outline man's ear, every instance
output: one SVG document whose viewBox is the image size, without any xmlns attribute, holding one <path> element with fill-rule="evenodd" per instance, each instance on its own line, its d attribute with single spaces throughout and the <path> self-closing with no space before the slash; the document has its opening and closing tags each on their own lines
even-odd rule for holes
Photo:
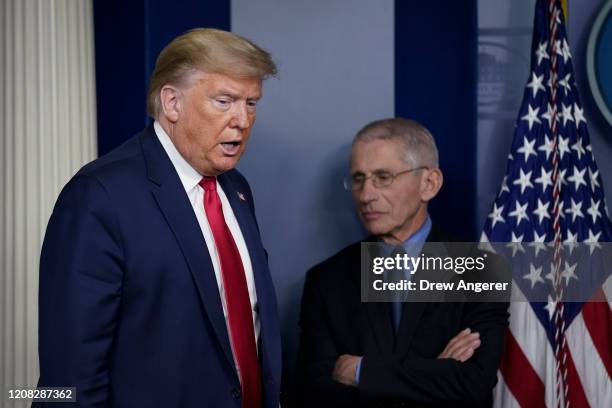
<svg viewBox="0 0 612 408">
<path fill-rule="evenodd" d="M 182 94 L 179 89 L 173 86 L 169 85 L 164 85 L 160 92 L 161 114 L 171 123 L 177 122 L 180 116 L 182 105 Z"/>
<path fill-rule="evenodd" d="M 421 180 L 421 187 L 420 191 L 421 195 L 421 199 L 425 202 L 428 202 L 435 197 L 441 188 L 443 184 L 443 174 L 439 168 L 435 168 L 431 169 L 425 170 Z"/>
</svg>

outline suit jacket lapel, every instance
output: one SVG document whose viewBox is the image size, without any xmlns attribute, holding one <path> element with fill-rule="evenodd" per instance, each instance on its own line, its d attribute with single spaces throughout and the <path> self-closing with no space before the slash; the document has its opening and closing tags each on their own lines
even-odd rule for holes
<svg viewBox="0 0 612 408">
<path fill-rule="evenodd" d="M 275 350 L 279 353 L 282 348 L 279 333 L 280 332 L 276 302 L 276 295 L 270 273 L 267 260 L 257 224 L 251 208 L 252 203 L 248 201 L 252 198 L 232 176 L 236 172 L 230 171 L 219 176 L 218 180 L 226 195 L 239 225 L 248 250 L 253 272 L 253 276 L 257 295 L 257 308 L 260 321 L 259 352 L 259 358 L 261 366 L 265 390 L 276 388 L 280 379 L 277 374 L 281 372 L 281 364 L 280 353 L 278 358 L 271 358 L 276 355 Z M 266 385 L 272 380 L 271 386 Z"/>
<path fill-rule="evenodd" d="M 361 302 L 380 353 L 393 349 L 395 338 L 394 330 L 390 315 L 389 304 L 382 302 Z M 350 268 L 352 277 L 361 294 L 362 277 L 361 268 L 361 245 L 357 245 L 355 253 L 349 258 L 354 262 Z M 361 243 L 376 243 L 377 241 L 374 236 L 370 236 Z M 370 259 L 377 255 L 371 254 Z"/>
<path fill-rule="evenodd" d="M 230 172 L 218 176 L 218 180 L 222 187 L 229 201 L 240 228 L 250 256 L 257 295 L 260 321 L 263 335 L 266 331 L 265 328 L 269 320 L 272 316 L 276 316 L 275 303 L 269 301 L 276 298 L 273 292 L 273 286 L 271 281 L 264 250 L 256 223 L 251 211 L 249 201 L 250 197 L 235 184 L 231 179 Z"/>
<path fill-rule="evenodd" d="M 420 301 L 406 301 L 403 306 L 399 329 L 396 338 L 396 349 L 400 352 L 408 349 L 413 338 L 423 313 L 431 303 Z M 431 231 L 422 250 L 426 256 L 439 256 L 444 257 L 447 255 L 446 248 L 441 244 L 437 242 L 445 242 L 450 239 L 445 236 L 433 226 Z M 418 283 L 419 280 L 427 277 L 426 272 L 421 271 L 414 274 L 412 280 Z"/>
<path fill-rule="evenodd" d="M 182 251 L 195 283 L 206 313 L 229 363 L 234 367 L 234 362 L 214 271 L 207 247 L 197 220 L 178 176 L 170 160 L 165 153 L 151 126 L 150 125 L 140 137 L 149 179 L 152 183 L 152 193 L 173 233 Z"/>
<path fill-rule="evenodd" d="M 386 351 L 393 349 L 395 340 L 394 329 L 391 321 L 388 303 L 378 302 L 368 302 L 364 304 L 364 308 L 368 317 L 374 336 L 375 337 L 379 348 L 379 352 L 383 353 Z"/>
<path fill-rule="evenodd" d="M 422 315 L 428 304 L 424 302 L 408 302 L 410 301 L 404 303 L 398 332 L 395 339 L 395 347 L 398 351 L 407 349 L 411 342 L 416 332 L 417 327 Z"/>
</svg>

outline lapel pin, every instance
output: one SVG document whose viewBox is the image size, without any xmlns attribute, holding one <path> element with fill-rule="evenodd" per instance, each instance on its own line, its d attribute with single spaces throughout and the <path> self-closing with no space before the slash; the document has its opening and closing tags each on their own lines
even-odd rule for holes
<svg viewBox="0 0 612 408">
<path fill-rule="evenodd" d="M 245 197 L 241 192 L 237 192 L 237 194 L 240 200 L 246 202 L 246 198 Z"/>
</svg>

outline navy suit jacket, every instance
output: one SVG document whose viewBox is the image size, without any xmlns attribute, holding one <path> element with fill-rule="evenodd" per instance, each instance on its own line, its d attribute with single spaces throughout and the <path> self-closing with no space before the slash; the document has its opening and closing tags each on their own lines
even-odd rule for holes
<svg viewBox="0 0 612 408">
<path fill-rule="evenodd" d="M 84 166 L 64 188 L 58 199 L 46 231 L 40 262 L 39 320 L 40 386 L 76 386 L 78 404 L 67 404 L 71 407 L 241 407 L 240 385 L 233 358 L 214 271 L 203 235 L 179 177 L 154 132 L 150 126 L 112 152 Z M 244 177 L 235 169 L 218 177 L 239 223 L 252 262 L 261 326 L 258 349 L 262 375 L 264 407 L 278 407 L 281 370 L 281 345 L 275 293 L 255 216 L 251 191 Z"/>
<path fill-rule="evenodd" d="M 390 303 L 361 301 L 361 242 L 355 242 L 308 271 L 304 287 L 300 317 L 301 336 L 297 362 L 298 396 L 303 407 L 332 408 L 355 407 L 488 407 L 492 405 L 492 390 L 497 380 L 497 370 L 501 358 L 508 321 L 508 303 L 478 302 L 404 302 L 398 333 L 394 331 L 390 310 Z M 450 358 L 436 359 L 451 339 L 466 327 L 479 332 L 482 344 L 468 361 L 461 363 Z M 332 379 L 332 374 L 337 358 L 343 354 L 363 356 L 358 387 L 346 386 Z M 453 242 L 452 238 L 433 225 L 428 242 Z M 500 258 L 489 255 L 486 266 L 492 270 L 507 268 Z M 455 249 L 456 255 L 465 256 L 467 252 Z M 375 237 L 371 236 L 363 242 L 376 242 Z M 420 279 L 417 273 L 412 279 Z"/>
</svg>

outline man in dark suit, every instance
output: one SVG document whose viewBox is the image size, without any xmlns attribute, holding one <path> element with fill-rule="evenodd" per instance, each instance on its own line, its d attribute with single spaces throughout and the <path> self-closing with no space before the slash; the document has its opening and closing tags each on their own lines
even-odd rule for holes
<svg viewBox="0 0 612 408">
<path fill-rule="evenodd" d="M 83 167 L 64 188 L 57 202 L 47 228 L 40 263 L 39 325 L 40 387 L 76 387 L 77 403 L 69 407 L 278 407 L 281 364 L 281 346 L 275 294 L 256 219 L 251 191 L 244 177 L 234 169 L 245 148 L 253 124 L 263 79 L 277 72 L 269 54 L 245 38 L 215 29 L 195 29 L 173 40 L 159 55 L 150 83 L 147 108 L 156 122 L 115 150 Z"/>
<path fill-rule="evenodd" d="M 305 283 L 300 318 L 301 334 L 298 361 L 297 383 L 305 406 L 329 407 L 356 406 L 481 406 L 490 406 L 508 318 L 507 303 L 361 302 L 361 241 L 347 247 L 309 271 Z M 373 122 L 362 129 L 356 136 L 352 146 L 351 172 L 344 184 L 352 193 L 361 221 L 371 236 L 362 242 L 383 242 L 400 248 L 412 256 L 418 256 L 426 242 L 449 242 L 450 238 L 433 225 L 427 210 L 428 202 L 435 197 L 442 185 L 443 177 L 438 165 L 438 153 L 431 133 L 417 122 L 396 118 Z"/>
</svg>

